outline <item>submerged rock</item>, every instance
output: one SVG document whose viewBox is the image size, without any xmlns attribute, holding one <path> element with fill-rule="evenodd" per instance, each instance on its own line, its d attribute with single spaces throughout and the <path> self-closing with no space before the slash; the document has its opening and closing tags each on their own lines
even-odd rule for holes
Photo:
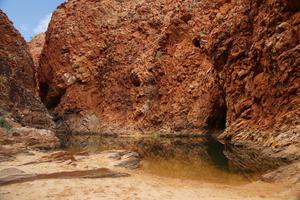
<svg viewBox="0 0 300 200">
<path fill-rule="evenodd" d="M 113 160 L 114 164 L 112 165 L 116 167 L 121 167 L 131 169 L 135 169 L 139 167 L 141 159 L 139 154 L 136 152 L 132 152 L 124 150 L 118 150 L 120 151 L 113 150 L 109 150 L 111 151 L 105 151 L 101 153 L 106 154 L 107 154 L 107 157 Z"/>
</svg>

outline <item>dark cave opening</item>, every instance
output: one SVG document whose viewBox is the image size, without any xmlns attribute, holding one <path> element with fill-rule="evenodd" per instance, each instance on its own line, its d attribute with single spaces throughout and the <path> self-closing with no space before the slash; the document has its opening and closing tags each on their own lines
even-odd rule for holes
<svg viewBox="0 0 300 200">
<path fill-rule="evenodd" d="M 192 15 L 190 14 L 185 14 L 187 15 L 183 15 L 180 19 L 186 23 L 187 23 L 192 19 Z"/>
<path fill-rule="evenodd" d="M 223 130 L 227 127 L 226 126 L 227 107 L 224 105 L 223 105 L 213 110 L 213 112 L 208 118 L 206 122 L 207 126 L 205 127 L 209 130 Z"/>
<path fill-rule="evenodd" d="M 139 87 L 141 84 L 141 82 L 138 75 L 135 73 L 131 73 L 130 75 L 130 79 L 132 83 L 135 87 Z"/>
<path fill-rule="evenodd" d="M 46 102 L 46 105 L 47 109 L 51 109 L 50 110 L 55 108 L 60 103 L 61 99 L 61 98 L 63 95 L 64 94 L 60 94 L 58 95 L 49 97 Z"/>
<path fill-rule="evenodd" d="M 209 131 L 208 140 L 206 144 L 207 148 L 207 152 L 215 166 L 223 170 L 229 171 L 230 170 L 229 165 L 229 161 L 225 154 L 224 155 L 225 148 L 225 144 L 224 144 L 217 139 L 218 135 L 224 131 L 226 127 L 227 116 L 227 112 L 228 108 L 227 109 L 225 98 L 224 101 L 222 101 L 214 105 L 212 109 L 212 111 L 206 121 L 206 126 L 205 128 Z"/>
<path fill-rule="evenodd" d="M 39 95 L 41 99 L 42 102 L 45 103 L 46 98 L 49 91 L 49 85 L 47 83 L 41 82 L 40 81 L 39 88 Z"/>
<path fill-rule="evenodd" d="M 195 47 L 200 48 L 201 44 L 201 40 L 200 39 L 196 37 L 196 38 L 193 39 L 192 42 Z"/>
<path fill-rule="evenodd" d="M 48 84 L 43 82 L 40 82 L 39 89 L 39 94 L 42 102 L 43 102 L 46 107 L 46 108 L 50 110 L 55 108 L 60 102 L 61 101 L 61 97 L 64 95 L 65 91 L 65 89 L 61 89 L 54 92 L 53 93 L 52 95 L 49 95 L 49 93 L 50 89 Z M 56 95 L 53 95 L 54 93 Z"/>
<path fill-rule="evenodd" d="M 293 12 L 298 12 L 300 9 L 300 1 L 298 0 L 289 0 L 288 3 L 288 9 Z"/>
<path fill-rule="evenodd" d="M 228 61 L 229 53 L 228 51 L 224 51 L 218 59 L 217 61 L 217 65 L 215 66 L 218 66 L 217 69 L 222 69 L 223 66 L 226 65 L 227 61 Z"/>
</svg>

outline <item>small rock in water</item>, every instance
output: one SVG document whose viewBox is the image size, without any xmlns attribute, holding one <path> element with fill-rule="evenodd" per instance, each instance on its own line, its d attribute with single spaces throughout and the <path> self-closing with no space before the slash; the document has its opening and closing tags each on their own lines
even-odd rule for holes
<svg viewBox="0 0 300 200">
<path fill-rule="evenodd" d="M 141 162 L 140 156 L 137 152 L 133 152 L 125 150 L 108 150 L 110 151 L 105 151 L 101 153 L 105 155 L 105 157 L 106 157 L 113 160 L 114 164 L 112 165 L 116 167 L 121 167 L 131 169 L 135 169 L 139 167 L 140 160 Z"/>
<path fill-rule="evenodd" d="M 130 169 L 134 169 L 138 168 L 141 160 L 139 154 L 135 152 L 129 152 L 125 154 L 121 157 L 121 158 L 114 166 L 118 167 L 122 167 Z"/>
</svg>

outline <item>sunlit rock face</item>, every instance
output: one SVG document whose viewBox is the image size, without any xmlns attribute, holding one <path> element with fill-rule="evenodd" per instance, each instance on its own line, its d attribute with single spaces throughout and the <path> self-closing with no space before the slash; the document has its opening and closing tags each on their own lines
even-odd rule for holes
<svg viewBox="0 0 300 200">
<path fill-rule="evenodd" d="M 40 33 L 35 36 L 27 43 L 29 48 L 29 50 L 32 56 L 33 61 L 36 67 L 37 67 L 39 66 L 39 62 L 40 56 L 44 46 L 45 40 L 45 33 Z"/>
<path fill-rule="evenodd" d="M 38 77 L 39 73 L 38 72 L 40 69 L 39 62 L 41 53 L 43 49 L 45 41 L 45 33 L 39 33 L 30 40 L 27 44 L 31 55 L 34 63 L 34 64 L 35 82 L 38 83 Z M 39 86 L 37 83 L 36 90 L 38 96 Z"/>
<path fill-rule="evenodd" d="M 188 132 L 201 132 L 208 129 L 223 129 L 225 125 L 226 109 L 225 98 L 209 57 L 205 51 L 206 42 L 204 37 L 208 37 L 209 30 L 213 28 L 209 20 L 210 12 L 202 13 L 203 10 L 217 11 L 222 2 L 213 3 L 189 1 L 160 1 L 156 2 L 148 1 L 69 1 L 55 10 L 46 35 L 46 43 L 41 57 L 40 94 L 42 99 L 48 108 L 58 113 L 65 114 L 72 127 L 81 131 L 83 126 L 98 133 L 106 129 L 119 131 L 132 129 L 145 131 Z M 96 120 L 99 127 L 94 127 Z"/>
<path fill-rule="evenodd" d="M 13 118 L 15 122 L 19 123 L 24 126 L 32 126 L 40 128 L 49 128 L 53 127 L 53 123 L 45 107 L 40 100 L 36 92 L 36 88 L 37 84 L 35 80 L 34 65 L 26 43 L 17 30 L 13 26 L 5 14 L 0 9 L 0 30 L 1 34 L 0 41 L 0 111 L 0 117 L 9 117 Z"/>
<path fill-rule="evenodd" d="M 73 131 L 88 132 L 103 132 L 107 131 L 122 132 L 134 131 L 146 133 L 155 131 L 197 133 L 215 130 L 225 130 L 219 138 L 229 143 L 253 150 L 255 159 L 248 159 L 247 155 L 235 149 L 227 150 L 226 154 L 237 168 L 253 169 L 255 165 L 266 157 L 272 158 L 264 168 L 281 165 L 299 158 L 300 143 L 299 118 L 300 110 L 299 105 L 300 19 L 299 6 L 297 1 L 222 0 L 184 1 L 161 0 L 153 2 L 149 0 L 135 1 L 111 1 L 78 0 L 65 2 L 55 11 L 46 34 L 46 41 L 40 60 L 39 84 L 41 97 L 47 108 L 59 115 L 58 120 L 67 122 Z M 241 153 L 238 158 L 236 152 Z"/>
</svg>

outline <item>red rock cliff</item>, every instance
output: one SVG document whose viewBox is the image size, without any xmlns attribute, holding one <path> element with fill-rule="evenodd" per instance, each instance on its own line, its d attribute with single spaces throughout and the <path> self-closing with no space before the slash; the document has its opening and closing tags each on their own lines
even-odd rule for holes
<svg viewBox="0 0 300 200">
<path fill-rule="evenodd" d="M 286 1 L 275 0 L 277 1 L 232 1 L 231 5 L 223 5 L 213 22 L 215 28 L 211 31 L 207 48 L 207 52 L 210 57 L 215 69 L 218 73 L 220 83 L 226 96 L 227 108 L 227 126 L 224 133 L 219 137 L 235 144 L 239 144 L 251 149 L 258 149 L 259 155 L 265 155 L 265 159 L 257 160 L 257 155 L 243 159 L 247 164 L 238 159 L 242 153 L 234 152 L 232 156 L 229 150 L 228 155 L 233 160 L 237 160 L 236 165 L 242 167 L 249 163 L 266 163 L 274 158 L 283 161 L 291 161 L 299 158 L 300 138 L 299 124 L 300 120 L 300 97 L 299 93 L 300 79 L 300 47 L 299 43 L 300 37 L 300 2 L 292 0 Z"/>
<path fill-rule="evenodd" d="M 128 1 L 124 2 L 112 1 L 70 1 L 58 8 L 53 17 L 46 35 L 46 44 L 41 59 L 42 76 L 41 81 L 41 95 L 48 108 L 60 112 L 72 111 L 83 116 L 96 116 L 104 125 L 144 129 L 148 128 L 171 131 L 194 130 L 198 131 L 204 128 L 223 128 L 225 123 L 226 108 L 222 91 L 215 78 L 215 73 L 210 70 L 212 66 L 208 56 L 199 47 L 197 38 L 201 30 L 201 21 L 207 21 L 208 14 L 196 16 L 197 12 L 201 10 L 204 4 L 190 4 L 181 2 L 165 1 L 155 4 L 149 1 L 141 2 Z M 211 25 L 207 22 L 207 26 Z"/>
<path fill-rule="evenodd" d="M 15 121 L 20 123 L 25 126 L 33 126 L 43 128 L 49 128 L 53 127 L 53 123 L 46 109 L 39 99 L 35 94 L 36 85 L 34 75 L 34 67 L 32 59 L 25 41 L 14 27 L 5 14 L 0 9 L 0 34 L 1 32 L 0 42 L 0 112 L 1 116 L 11 116 Z"/>
<path fill-rule="evenodd" d="M 43 49 L 45 41 L 45 33 L 40 33 L 35 36 L 27 43 L 29 48 L 30 53 L 32 57 L 34 63 L 34 67 L 35 81 L 37 83 L 39 82 L 39 78 L 38 77 L 40 73 L 37 72 L 40 70 L 39 62 L 41 53 Z M 36 88 L 37 92 L 36 90 L 37 95 L 39 95 L 39 83 Z"/>
<path fill-rule="evenodd" d="M 33 61 L 37 69 L 39 65 L 39 62 L 40 56 L 44 46 L 45 40 L 45 33 L 41 33 L 35 36 L 27 43 L 31 54 L 32 56 Z"/>
<path fill-rule="evenodd" d="M 108 129 L 121 130 L 144 130 L 175 132 L 201 132 L 205 130 L 225 129 L 220 138 L 234 144 L 238 144 L 257 150 L 263 154 L 279 160 L 291 161 L 299 158 L 300 141 L 299 122 L 299 74 L 300 6 L 297 0 L 258 1 L 254 0 L 173 1 L 169 0 L 154 1 L 112 1 L 78 0 L 65 2 L 55 11 L 46 35 L 46 43 L 41 58 L 40 96 L 48 108 L 64 116 L 74 130 L 100 132 Z M 238 162 L 234 165 L 244 167 L 248 163 Z M 253 158 L 246 162 L 259 162 Z"/>
</svg>

